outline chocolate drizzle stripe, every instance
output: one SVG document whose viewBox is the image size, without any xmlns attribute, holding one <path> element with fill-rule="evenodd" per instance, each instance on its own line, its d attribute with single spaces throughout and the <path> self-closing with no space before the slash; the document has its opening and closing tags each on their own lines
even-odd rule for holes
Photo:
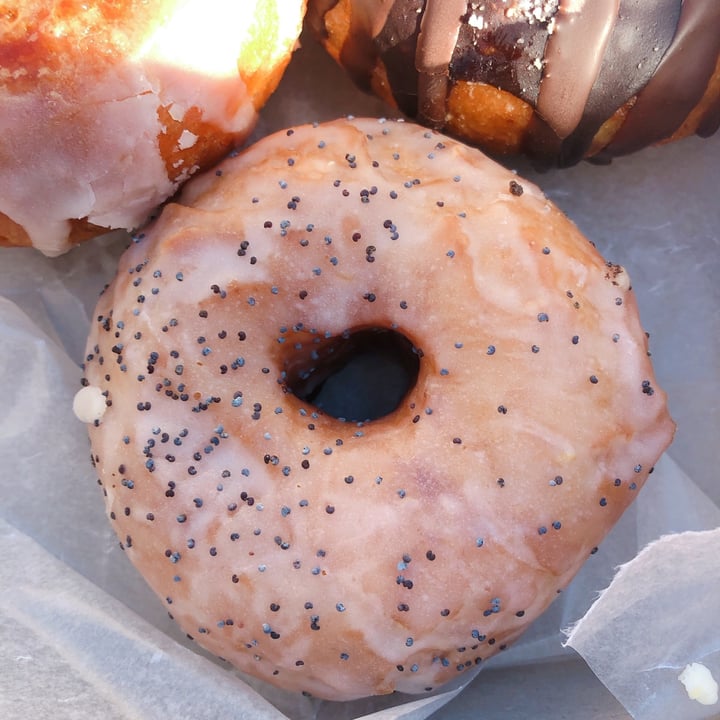
<svg viewBox="0 0 720 720">
<path fill-rule="evenodd" d="M 445 122 L 449 77 L 449 68 L 467 6 L 466 0 L 426 0 L 425 9 L 420 25 L 415 61 L 415 66 L 419 74 L 418 81 L 418 112 L 423 121 L 440 128 Z"/>
<path fill-rule="evenodd" d="M 381 30 L 395 3 L 395 0 L 355 0 L 351 6 L 350 27 L 347 40 L 343 45 L 340 56 L 340 60 L 357 85 L 366 91 L 370 91 L 373 62 L 369 64 L 367 58 L 375 58 L 377 54 L 372 40 Z"/>
<path fill-rule="evenodd" d="M 421 21 L 415 65 L 417 70 L 422 73 L 427 72 L 434 74 L 448 74 L 449 65 L 457 40 L 463 17 L 467 9 L 467 0 L 426 0 L 425 10 Z"/>
<path fill-rule="evenodd" d="M 589 150 L 594 137 L 604 122 L 645 86 L 653 75 L 666 51 L 671 44 L 679 22 L 682 0 L 656 0 L 650 8 L 646 0 L 621 0 L 617 20 L 604 53 L 599 73 L 588 97 L 580 122 L 570 136 L 565 139 L 561 146 L 559 162 L 560 166 L 570 166 L 580 161 Z"/>
<path fill-rule="evenodd" d="M 395 0 L 354 0 L 353 5 L 353 12 L 357 12 L 360 15 L 370 37 L 375 37 L 382 29 L 392 9 L 395 4 Z"/>
<path fill-rule="evenodd" d="M 385 22 L 378 34 L 373 39 L 374 54 L 372 58 L 373 67 L 380 59 L 383 66 L 395 101 L 400 110 L 411 117 L 418 117 L 418 74 L 415 68 L 415 60 L 421 19 L 425 0 L 396 0 L 384 18 Z"/>
<path fill-rule="evenodd" d="M 545 70 L 541 81 L 537 104 L 537 112 L 561 139 L 567 137 L 577 126 L 581 119 L 592 87 L 600 71 L 603 56 L 616 20 L 619 7 L 619 0 L 593 0 L 582 5 L 579 11 L 574 12 L 567 7 L 575 4 L 566 0 L 561 3 L 555 19 L 555 28 L 545 47 Z"/>
<path fill-rule="evenodd" d="M 418 118 L 421 123 L 439 130 L 444 126 L 446 119 L 446 100 L 449 90 L 449 79 L 446 75 L 440 74 L 421 73 L 418 78 Z"/>
<path fill-rule="evenodd" d="M 696 133 L 699 137 L 708 138 L 720 129 L 720 94 L 718 94 L 706 110 L 698 126 Z"/>
<path fill-rule="evenodd" d="M 677 32 L 670 47 L 661 61 L 653 77 L 639 94 L 624 123 L 603 154 L 613 156 L 628 154 L 669 137 L 677 130 L 703 96 L 720 54 L 720 2 L 716 0 L 684 0 Z"/>
</svg>

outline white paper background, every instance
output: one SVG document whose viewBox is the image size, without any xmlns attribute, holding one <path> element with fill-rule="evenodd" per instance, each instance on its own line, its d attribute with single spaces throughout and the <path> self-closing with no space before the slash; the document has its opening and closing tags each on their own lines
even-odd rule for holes
<svg viewBox="0 0 720 720">
<path fill-rule="evenodd" d="M 121 553 L 105 518 L 102 499 L 89 463 L 85 428 L 72 416 L 71 400 L 79 384 L 85 337 L 98 293 L 111 276 L 126 239 L 121 233 L 103 237 L 53 261 L 27 249 L 0 249 L 0 391 L 5 404 L 0 423 L 0 719 L 46 718 L 282 718 L 355 718 L 377 711 L 374 718 L 480 718 L 618 720 L 629 715 L 564 642 L 562 631 L 581 617 L 611 580 L 616 566 L 629 561 L 649 542 L 666 533 L 707 530 L 720 526 L 720 170 L 720 136 L 704 141 L 693 139 L 617 161 L 605 168 L 589 165 L 538 175 L 525 162 L 512 165 L 540 184 L 611 261 L 625 265 L 630 273 L 651 344 L 659 384 L 669 393 L 672 413 L 679 426 L 675 442 L 635 504 L 567 592 L 515 647 L 494 661 L 452 701 L 393 698 L 337 705 L 273 692 L 276 709 L 246 687 L 233 672 L 192 650 Z M 610 592 L 592 610 L 583 637 L 582 653 L 639 720 L 710 718 L 720 707 L 703 709 L 688 699 L 676 677 L 685 662 L 706 659 L 719 679 L 720 541 L 717 534 L 681 535 L 678 542 L 625 568 L 622 578 L 633 599 L 650 585 L 643 571 L 662 583 L 642 600 L 647 608 L 669 588 L 667 598 L 642 615 L 645 624 L 616 625 L 602 620 L 604 611 L 623 619 L 622 605 L 604 608 Z M 310 40 L 296 55 L 281 86 L 265 110 L 256 137 L 294 123 L 329 119 L 344 114 L 389 114 L 379 102 L 361 95 Z M 648 647 L 654 663 L 670 663 L 671 667 L 648 672 Z M 381 709 L 405 700 L 412 703 L 387 715 Z M 682 643 L 668 633 L 701 638 L 704 642 Z M 715 578 L 715 584 L 696 584 L 701 577 Z"/>
</svg>

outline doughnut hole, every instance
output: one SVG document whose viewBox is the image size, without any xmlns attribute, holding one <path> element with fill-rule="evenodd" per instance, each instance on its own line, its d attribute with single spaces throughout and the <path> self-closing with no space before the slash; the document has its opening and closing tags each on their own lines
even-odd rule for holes
<svg viewBox="0 0 720 720">
<path fill-rule="evenodd" d="M 285 390 L 330 416 L 345 421 L 359 422 L 375 420 L 389 415 L 400 406 L 403 400 L 417 383 L 420 367 L 420 353 L 409 339 L 395 330 L 379 327 L 370 327 L 345 331 L 341 335 L 307 345 L 300 342 L 291 345 L 292 352 L 285 360 L 283 386 Z"/>
</svg>

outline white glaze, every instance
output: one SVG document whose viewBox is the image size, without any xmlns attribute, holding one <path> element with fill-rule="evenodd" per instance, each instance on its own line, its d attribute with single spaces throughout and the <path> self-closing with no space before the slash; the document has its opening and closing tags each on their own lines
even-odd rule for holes
<svg viewBox="0 0 720 720">
<path fill-rule="evenodd" d="M 102 227 L 135 229 L 144 223 L 153 210 L 199 167 L 187 167 L 170 180 L 157 138 L 165 131 L 157 114 L 161 107 L 170 107 L 171 116 L 180 122 L 191 107 L 201 108 L 204 119 L 239 141 L 247 136 L 257 120 L 256 109 L 239 72 L 238 57 L 257 17 L 269 3 L 259 0 L 238 3 L 233 0 L 169 0 L 158 6 L 158 13 L 167 13 L 169 20 L 119 64 L 107 66 L 101 74 L 80 57 L 73 85 L 17 94 L 1 90 L 0 137 L 0 210 L 26 230 L 34 246 L 47 255 L 57 255 L 70 249 L 68 219 L 84 218 Z M 284 6 L 277 46 L 259 59 L 271 65 L 285 61 L 296 40 L 302 11 L 299 1 Z M 192 146 L 187 135 L 179 148 Z"/>
</svg>

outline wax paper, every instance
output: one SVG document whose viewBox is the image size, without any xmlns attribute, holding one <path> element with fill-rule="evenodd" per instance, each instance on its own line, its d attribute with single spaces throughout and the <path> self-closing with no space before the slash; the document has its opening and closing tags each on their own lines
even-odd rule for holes
<svg viewBox="0 0 720 720">
<path fill-rule="evenodd" d="M 664 536 L 643 549 L 637 558 L 622 567 L 611 585 L 570 633 L 567 643 L 578 651 L 637 720 L 656 720 L 663 717 L 696 720 L 717 717 L 720 710 L 717 704 L 707 705 L 692 701 L 677 677 L 689 662 L 701 662 L 716 678 L 720 677 L 720 635 L 708 631 L 708 623 L 720 618 L 720 577 L 717 552 L 720 545 L 720 528 L 711 531 L 682 533 Z M 623 638 L 620 652 L 617 646 L 617 637 Z M 667 582 L 667 574 L 672 574 L 672 582 Z"/>
<path fill-rule="evenodd" d="M 633 716 L 639 720 L 710 718 L 720 707 L 703 707 L 688 698 L 677 676 L 686 663 L 704 660 L 719 678 L 720 632 L 717 579 L 720 575 L 719 513 L 720 411 L 720 138 L 692 139 L 598 166 L 585 163 L 567 170 L 537 174 L 526 161 L 504 161 L 539 184 L 611 261 L 624 265 L 632 278 L 660 384 L 669 394 L 671 411 L 678 424 L 676 439 L 638 499 L 567 590 L 517 644 L 493 660 L 471 683 L 469 677 L 429 698 L 396 696 L 345 703 L 328 703 L 272 689 L 207 656 L 183 636 L 122 553 L 106 519 L 102 495 L 90 464 L 86 428 L 74 418 L 70 405 L 80 382 L 85 339 L 99 291 L 113 277 L 115 264 L 128 240 L 124 233 L 111 233 L 52 260 L 28 249 L 0 249 L 0 446 L 0 716 L 3 720 L 110 718 L 141 720 L 164 718 L 350 719 L 364 717 L 411 720 L 477 718 L 616 720 Z M 392 111 L 359 92 L 310 39 L 305 39 L 280 87 L 264 111 L 255 138 L 288 125 L 351 114 L 378 116 Z"/>
</svg>

